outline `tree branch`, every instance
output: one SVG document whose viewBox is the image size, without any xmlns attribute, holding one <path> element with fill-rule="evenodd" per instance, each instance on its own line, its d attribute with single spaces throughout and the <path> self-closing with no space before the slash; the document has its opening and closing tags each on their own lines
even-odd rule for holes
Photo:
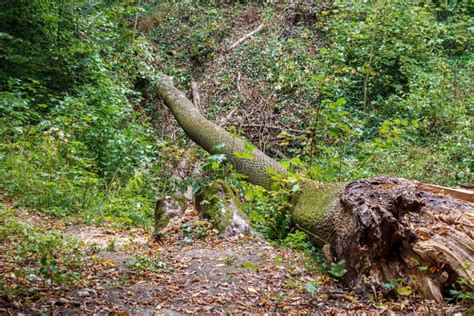
<svg viewBox="0 0 474 316">
<path fill-rule="evenodd" d="M 242 43 L 246 41 L 254 35 L 260 32 L 264 28 L 264 24 L 262 22 L 256 29 L 249 33 L 245 35 L 239 39 L 230 46 L 227 48 L 226 52 L 229 52 L 241 45 Z"/>
</svg>

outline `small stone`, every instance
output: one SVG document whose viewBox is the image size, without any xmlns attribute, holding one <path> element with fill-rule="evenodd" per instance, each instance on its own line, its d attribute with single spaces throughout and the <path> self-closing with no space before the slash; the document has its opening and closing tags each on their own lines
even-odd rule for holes
<svg viewBox="0 0 474 316">
<path fill-rule="evenodd" d="M 88 290 L 82 290 L 84 291 L 79 291 L 77 292 L 77 296 L 81 297 L 81 298 L 90 296 L 90 294 Z"/>
</svg>

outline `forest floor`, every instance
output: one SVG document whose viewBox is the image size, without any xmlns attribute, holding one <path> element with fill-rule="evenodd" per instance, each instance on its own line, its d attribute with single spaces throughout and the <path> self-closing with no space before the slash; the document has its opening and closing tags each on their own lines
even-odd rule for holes
<svg viewBox="0 0 474 316">
<path fill-rule="evenodd" d="M 185 216 L 170 223 L 160 241 L 153 240 L 148 232 L 141 229 L 117 229 L 110 225 L 97 226 L 76 222 L 66 222 L 24 210 L 12 209 L 5 205 L 10 218 L 3 216 L 2 229 L 11 230 L 0 246 L 0 286 L 5 292 L 0 294 L 0 314 L 31 314 L 50 313 L 83 314 L 108 313 L 149 315 L 155 313 L 172 315 L 202 313 L 280 312 L 287 313 L 317 313 L 334 314 L 344 312 L 371 312 L 375 314 L 385 311 L 429 313 L 435 311 L 451 313 L 464 310 L 460 305 L 438 305 L 431 301 L 424 301 L 411 296 L 391 301 L 384 298 L 378 293 L 358 295 L 341 287 L 339 283 L 325 274 L 321 274 L 303 251 L 278 247 L 268 243 L 258 236 L 252 237 L 245 236 L 226 238 L 219 237 L 208 223 L 199 218 L 198 214 L 191 208 L 186 211 Z M 55 232 L 64 240 L 79 240 L 80 247 L 73 250 L 80 258 L 79 278 L 74 282 L 52 282 L 38 266 L 38 260 L 18 260 L 18 240 L 14 236 L 30 230 L 33 226 L 47 233 Z M 60 263 L 61 249 L 57 249 L 51 255 Z M 12 222 L 23 225 L 21 229 L 12 229 Z"/>
</svg>

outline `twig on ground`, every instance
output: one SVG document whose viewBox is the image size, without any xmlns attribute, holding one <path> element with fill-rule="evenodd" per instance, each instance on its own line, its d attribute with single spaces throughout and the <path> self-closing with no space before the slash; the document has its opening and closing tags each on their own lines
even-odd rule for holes
<svg viewBox="0 0 474 316">
<path fill-rule="evenodd" d="M 240 84 L 241 77 L 241 73 L 239 72 L 237 72 L 236 87 L 239 92 L 241 91 Z"/>
<path fill-rule="evenodd" d="M 261 127 L 276 130 L 278 130 L 290 132 L 302 134 L 306 134 L 310 133 L 309 131 L 294 129 L 285 127 L 281 127 L 272 125 L 260 124 L 243 124 L 238 126 L 245 128 L 257 128 Z M 228 125 L 234 125 L 232 124 L 225 124 Z"/>
<path fill-rule="evenodd" d="M 229 111 L 228 113 L 219 123 L 220 126 L 228 125 L 228 122 L 236 111 L 240 108 L 236 107 Z"/>
<path fill-rule="evenodd" d="M 201 113 L 202 113 L 200 96 L 199 89 L 199 85 L 197 82 L 193 81 L 191 83 L 191 88 L 193 104 L 194 104 L 196 108 L 198 108 Z"/>
<path fill-rule="evenodd" d="M 262 23 L 254 30 L 249 33 L 248 33 L 239 39 L 227 48 L 226 52 L 229 52 L 236 48 L 246 41 L 254 35 L 258 33 L 264 28 L 264 24 Z"/>
</svg>

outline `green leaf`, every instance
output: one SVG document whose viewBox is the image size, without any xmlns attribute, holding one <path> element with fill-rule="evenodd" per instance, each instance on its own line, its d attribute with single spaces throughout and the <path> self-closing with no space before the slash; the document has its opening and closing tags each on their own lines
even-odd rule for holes
<svg viewBox="0 0 474 316">
<path fill-rule="evenodd" d="M 397 293 L 400 295 L 404 296 L 408 296 L 412 294 L 413 293 L 411 287 L 409 286 L 400 286 L 396 288 Z"/>
<path fill-rule="evenodd" d="M 213 147 L 214 150 L 219 150 L 224 148 L 225 144 L 223 143 L 217 143 L 219 144 L 215 144 Z"/>
<path fill-rule="evenodd" d="M 252 144 L 249 142 L 244 142 L 244 147 L 246 151 L 250 153 L 254 151 L 256 147 Z"/>
<path fill-rule="evenodd" d="M 332 275 L 339 278 L 343 276 L 347 271 L 345 268 L 345 260 L 341 260 L 340 262 L 334 263 L 331 264 L 330 273 Z"/>
<path fill-rule="evenodd" d="M 244 262 L 242 265 L 243 267 L 253 271 L 257 271 L 258 269 L 259 268 L 250 262 Z"/>
<path fill-rule="evenodd" d="M 383 284 L 383 288 L 388 290 L 392 290 L 396 288 L 396 284 L 392 282 L 388 282 L 390 283 L 385 283 Z"/>
<path fill-rule="evenodd" d="M 284 299 L 286 295 L 284 292 L 278 292 L 274 299 L 277 301 L 280 301 Z"/>
<path fill-rule="evenodd" d="M 208 156 L 208 160 L 213 161 L 219 162 L 219 163 L 225 160 L 226 160 L 226 156 L 223 154 L 217 154 L 213 155 L 212 154 L 209 158 Z"/>
<path fill-rule="evenodd" d="M 308 283 L 304 286 L 304 290 L 309 293 L 311 294 L 315 294 L 317 291 L 317 284 L 314 282 L 310 282 Z"/>
<path fill-rule="evenodd" d="M 284 264 L 283 263 L 283 259 L 281 257 L 277 256 L 274 258 L 274 263 L 278 265 Z"/>
<path fill-rule="evenodd" d="M 248 201 L 252 201 L 254 199 L 254 195 L 253 190 L 249 189 L 245 192 L 245 199 Z"/>
<path fill-rule="evenodd" d="M 297 157 L 290 159 L 290 164 L 294 166 L 304 167 L 305 165 L 303 161 L 298 157 Z"/>
<path fill-rule="evenodd" d="M 337 106 L 341 106 L 346 104 L 347 102 L 345 98 L 338 98 L 335 103 Z"/>
<path fill-rule="evenodd" d="M 234 156 L 238 158 L 244 159 L 248 159 L 252 160 L 254 157 L 251 153 L 240 151 L 234 151 Z"/>
</svg>

